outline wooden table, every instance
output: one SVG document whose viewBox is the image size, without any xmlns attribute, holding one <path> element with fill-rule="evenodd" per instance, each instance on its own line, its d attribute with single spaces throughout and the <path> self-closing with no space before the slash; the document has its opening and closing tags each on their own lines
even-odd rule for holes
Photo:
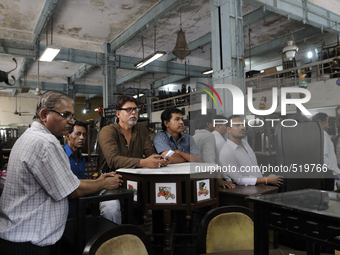
<svg viewBox="0 0 340 255">
<path fill-rule="evenodd" d="M 219 190 L 219 206 L 233 205 L 237 205 L 247 207 L 253 210 L 253 204 L 246 200 L 247 197 L 268 194 L 277 193 L 279 188 L 275 186 L 266 186 L 262 185 L 248 186 L 243 186 L 235 185 L 237 186 L 233 189 L 224 189 L 223 187 L 219 187 L 218 192 Z"/>
<path fill-rule="evenodd" d="M 340 236 L 340 194 L 335 192 L 329 192 L 320 190 L 307 189 L 295 191 L 275 194 L 248 197 L 246 199 L 254 203 L 254 255 L 269 255 L 268 242 L 268 228 L 307 242 L 307 255 L 316 255 L 320 254 L 320 245 L 330 248 L 340 250 L 340 241 L 338 236 Z"/>
<path fill-rule="evenodd" d="M 164 254 L 171 254 L 172 249 L 171 222 L 171 210 L 181 210 L 186 211 L 186 215 L 187 222 L 191 222 L 192 211 L 195 209 L 208 206 L 217 207 L 218 201 L 217 180 L 214 175 L 207 173 L 203 173 L 195 172 L 195 167 L 198 163 L 182 163 L 178 164 L 170 164 L 165 167 L 153 169 L 146 168 L 126 169 L 119 169 L 115 171 L 123 176 L 123 187 L 134 191 L 134 206 L 142 210 L 145 220 L 148 210 L 163 210 L 164 214 L 164 227 L 165 231 L 164 246 Z M 205 165 L 203 162 L 198 165 Z"/>
</svg>

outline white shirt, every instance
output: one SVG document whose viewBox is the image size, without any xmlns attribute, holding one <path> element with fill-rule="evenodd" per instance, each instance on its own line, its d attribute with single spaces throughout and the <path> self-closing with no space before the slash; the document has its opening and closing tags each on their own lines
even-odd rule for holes
<svg viewBox="0 0 340 255">
<path fill-rule="evenodd" d="M 242 139 L 242 144 L 244 148 L 227 139 L 227 140 L 221 150 L 219 157 L 219 161 L 221 166 L 228 167 L 224 169 L 229 169 L 229 172 L 223 172 L 222 175 L 223 178 L 230 177 L 235 184 L 247 186 L 250 185 L 256 185 L 257 179 L 263 177 L 258 166 L 256 156 L 254 152 L 249 145 L 248 142 Z"/>
<path fill-rule="evenodd" d="M 203 157 L 204 164 L 205 163 L 209 163 L 216 164 L 218 156 L 216 148 L 216 144 L 214 135 L 209 131 L 205 129 L 200 129 L 202 130 L 195 130 L 195 134 L 194 134 L 193 138 Z"/>
<path fill-rule="evenodd" d="M 45 246 L 55 244 L 61 237 L 65 228 L 68 212 L 68 195 L 78 188 L 80 182 L 70 169 L 70 164 L 67 156 L 56 137 L 41 123 L 34 121 L 31 128 L 25 131 L 16 142 L 12 148 L 9 160 L 6 181 L 0 201 L 0 238 L 14 242 L 30 242 L 39 246 Z"/>
<path fill-rule="evenodd" d="M 322 131 L 324 132 L 324 164 L 326 164 L 328 169 L 332 170 L 333 171 L 337 174 L 340 174 L 340 170 L 337 165 L 337 161 L 334 149 L 334 145 L 330 138 L 330 137 L 326 131 Z"/>
<path fill-rule="evenodd" d="M 340 138 L 338 138 L 336 144 L 336 152 L 337 162 L 339 166 L 340 164 Z"/>
<path fill-rule="evenodd" d="M 225 143 L 226 142 L 222 135 L 217 131 L 216 130 L 211 133 L 215 136 L 216 145 L 218 153 L 219 156 L 221 150 Z"/>
</svg>

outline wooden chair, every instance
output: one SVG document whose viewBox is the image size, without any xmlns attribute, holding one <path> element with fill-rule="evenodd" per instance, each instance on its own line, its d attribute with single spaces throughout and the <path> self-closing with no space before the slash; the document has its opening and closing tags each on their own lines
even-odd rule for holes
<svg viewBox="0 0 340 255">
<path fill-rule="evenodd" d="M 198 237 L 197 248 L 197 254 L 211 253 L 224 251 L 247 250 L 253 250 L 254 246 L 254 234 L 253 211 L 245 207 L 235 206 L 224 206 L 210 210 L 203 218 L 201 224 L 201 230 Z"/>
<path fill-rule="evenodd" d="M 98 233 L 90 239 L 86 245 L 84 250 L 83 255 L 148 255 L 152 255 L 153 253 L 149 238 L 143 230 L 136 226 L 132 225 L 121 225 Z"/>
</svg>

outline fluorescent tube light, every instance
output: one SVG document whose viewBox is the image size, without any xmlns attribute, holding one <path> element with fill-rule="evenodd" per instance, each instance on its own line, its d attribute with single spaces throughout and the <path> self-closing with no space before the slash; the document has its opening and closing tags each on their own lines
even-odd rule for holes
<svg viewBox="0 0 340 255">
<path fill-rule="evenodd" d="M 39 61 L 51 62 L 56 56 L 59 52 L 60 52 L 61 48 L 54 45 L 49 45 L 49 47 L 48 45 L 41 56 L 40 55 Z"/>
<path fill-rule="evenodd" d="M 134 65 L 135 67 L 140 68 L 150 63 L 166 54 L 166 52 L 162 51 L 157 51 L 155 52 Z"/>
<path fill-rule="evenodd" d="M 139 94 L 138 96 L 136 95 L 132 96 L 135 98 L 143 96 L 145 94 Z"/>
<path fill-rule="evenodd" d="M 213 69 L 211 69 L 201 72 L 203 74 L 208 74 L 213 73 Z"/>
</svg>

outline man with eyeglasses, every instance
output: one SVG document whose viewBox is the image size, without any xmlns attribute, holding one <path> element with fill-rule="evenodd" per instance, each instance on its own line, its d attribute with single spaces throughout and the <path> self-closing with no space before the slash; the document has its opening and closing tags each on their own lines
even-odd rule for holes
<svg viewBox="0 0 340 255">
<path fill-rule="evenodd" d="M 57 138 L 68 134 L 74 122 L 73 99 L 63 92 L 53 91 L 47 91 L 39 98 L 32 126 L 21 135 L 12 148 L 9 160 L 6 181 L 0 201 L 0 250 L 2 255 L 23 254 L 52 254 L 56 249 L 55 244 L 61 237 L 65 228 L 68 212 L 68 198 L 74 198 L 93 193 L 103 189 L 115 189 L 121 185 L 120 175 L 108 174 L 102 176 L 96 180 L 80 180 L 72 173 L 69 161 Z"/>
<path fill-rule="evenodd" d="M 121 168 L 130 168 L 145 167 L 152 168 L 163 167 L 168 164 L 168 160 L 163 158 L 159 155 L 156 152 L 151 141 L 147 128 L 142 124 L 137 122 L 139 109 L 137 100 L 130 95 L 122 95 L 117 98 L 116 105 L 116 110 L 117 122 L 111 125 L 103 127 L 99 134 L 98 143 L 100 148 L 99 153 L 99 172 L 101 173 Z M 118 211 L 120 204 L 115 201 L 111 201 L 101 202 L 100 207 L 101 211 L 101 215 L 110 220 L 114 221 L 113 213 Z"/>
</svg>

